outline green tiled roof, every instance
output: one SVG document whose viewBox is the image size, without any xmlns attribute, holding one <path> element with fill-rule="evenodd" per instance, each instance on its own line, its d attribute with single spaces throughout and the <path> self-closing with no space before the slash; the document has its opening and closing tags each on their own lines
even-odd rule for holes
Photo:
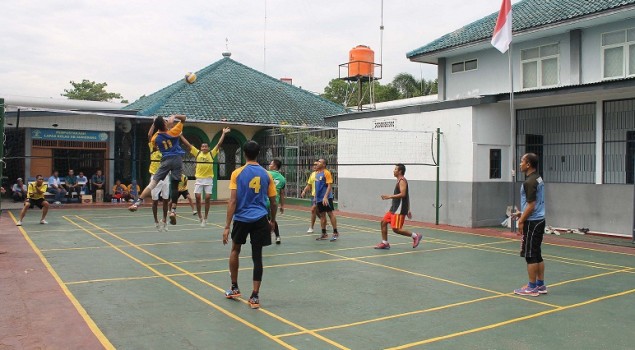
<svg viewBox="0 0 635 350">
<path fill-rule="evenodd" d="M 605 12 L 635 4 L 635 0 L 525 0 L 512 5 L 512 29 L 514 33 L 547 25 L 551 25 L 594 14 Z M 419 55 L 426 54 L 487 39 L 491 39 L 498 14 L 498 10 L 490 15 L 465 26 L 434 41 L 424 46 L 407 53 L 407 58 L 412 58 Z M 500 7 L 500 2 L 495 3 Z"/>
<path fill-rule="evenodd" d="M 198 120 L 238 122 L 265 124 L 279 124 L 283 122 L 288 124 L 318 126 L 331 125 L 324 122 L 324 117 L 345 113 L 344 107 L 304 90 L 257 71 L 226 57 L 196 72 L 197 80 L 194 84 L 188 84 L 182 79 L 146 97 L 143 97 L 123 109 L 138 110 L 137 114 L 146 116 L 157 115 L 185 114 L 189 119 Z"/>
</svg>

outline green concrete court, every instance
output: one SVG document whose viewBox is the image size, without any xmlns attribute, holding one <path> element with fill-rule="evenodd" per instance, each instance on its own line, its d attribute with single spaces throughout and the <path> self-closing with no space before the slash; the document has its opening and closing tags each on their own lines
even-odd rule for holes
<svg viewBox="0 0 635 350">
<path fill-rule="evenodd" d="M 549 294 L 538 297 L 515 296 L 511 291 L 527 282 L 525 263 L 518 255 L 519 239 L 512 234 L 483 230 L 405 226 L 425 235 L 420 247 L 412 250 L 410 238 L 390 235 L 392 250 L 373 250 L 380 237 L 377 218 L 339 214 L 338 221 L 341 238 L 338 242 L 315 241 L 316 234 L 307 234 L 309 212 L 299 207 L 279 216 L 282 244 L 265 248 L 263 285 L 260 293 L 262 309 L 250 310 L 245 299 L 238 302 L 225 299 L 223 293 L 229 285 L 227 262 L 229 248 L 220 242 L 226 206 L 213 206 L 208 227 L 202 229 L 187 207 L 182 207 L 179 222 L 166 233 L 156 232 L 149 207 L 132 214 L 122 206 L 85 209 L 51 209 L 47 226 L 38 224 L 40 212 L 30 210 L 19 233 L 31 242 L 67 294 L 104 347 L 123 349 L 377 349 L 389 348 L 462 349 L 632 349 L 635 324 L 635 250 L 598 245 L 572 246 L 549 236 L 543 248 Z M 239 284 L 244 296 L 251 292 L 250 246 L 243 247 Z"/>
</svg>

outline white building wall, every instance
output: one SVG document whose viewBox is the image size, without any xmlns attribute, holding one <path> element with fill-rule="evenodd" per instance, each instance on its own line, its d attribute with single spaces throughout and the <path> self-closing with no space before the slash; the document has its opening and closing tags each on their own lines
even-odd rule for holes
<svg viewBox="0 0 635 350">
<path fill-rule="evenodd" d="M 601 37 L 603 33 L 619 30 L 633 28 L 635 27 L 635 19 L 631 19 L 622 21 L 600 26 L 583 29 L 582 33 L 581 62 L 581 83 L 590 83 L 602 81 L 602 60 Z"/>
<path fill-rule="evenodd" d="M 394 116 L 382 118 L 363 119 L 339 122 L 339 128 L 363 129 L 371 129 L 376 121 L 387 120 L 395 120 L 396 130 L 414 130 L 434 132 L 440 127 L 442 133 L 441 140 L 440 175 L 441 181 L 462 182 L 472 182 L 472 174 L 470 170 L 473 164 L 472 131 L 472 107 L 455 109 Z M 338 163 L 345 164 L 355 161 L 366 163 L 373 163 L 376 154 L 390 154 L 391 150 L 385 148 L 384 143 L 374 142 L 370 139 L 365 140 L 357 135 L 354 130 L 344 133 L 340 132 L 338 136 Z M 395 164 L 378 166 L 338 166 L 338 177 L 343 178 L 376 179 L 393 179 L 392 171 Z M 436 167 L 432 166 L 415 165 L 407 167 L 408 180 L 436 181 Z M 361 152 L 367 154 L 368 158 L 360 161 L 356 159 Z M 416 144 L 425 148 L 424 152 L 430 152 L 428 143 L 422 144 Z M 357 137 L 356 142 L 349 143 L 346 137 Z M 406 132 L 400 137 L 413 137 L 411 132 Z M 377 131 L 377 137 L 382 137 L 382 133 Z M 436 153 L 436 138 L 433 145 Z"/>
<path fill-rule="evenodd" d="M 446 61 L 446 84 L 447 100 L 452 100 L 509 92 L 510 83 L 508 54 L 501 54 L 497 49 L 489 49 L 463 55 L 448 57 Z M 558 35 L 521 42 L 515 41 L 512 45 L 512 58 L 514 85 L 514 91 L 521 91 L 521 79 L 520 50 L 551 44 L 558 43 L 560 51 L 559 64 L 559 75 L 560 85 L 570 85 L 570 48 L 569 33 Z M 471 71 L 452 73 L 452 64 L 473 59 L 478 59 L 478 68 Z"/>
<path fill-rule="evenodd" d="M 497 104 L 492 104 L 476 106 L 473 110 L 474 120 L 474 133 L 472 138 L 474 145 L 474 172 L 473 176 L 474 182 L 511 182 L 511 171 L 514 161 L 510 156 L 511 130 L 511 117 L 508 103 L 499 103 Z M 489 163 L 490 149 L 501 149 L 502 166 L 500 179 L 489 179 Z"/>
<path fill-rule="evenodd" d="M 66 130 L 109 131 L 115 131 L 115 118 L 101 116 L 85 115 L 73 115 L 71 116 L 38 116 L 20 117 L 20 128 L 42 128 Z M 17 121 L 15 117 L 7 118 L 7 122 L 14 126 L 16 125 Z M 53 126 L 53 124 L 57 124 L 57 126 Z"/>
</svg>

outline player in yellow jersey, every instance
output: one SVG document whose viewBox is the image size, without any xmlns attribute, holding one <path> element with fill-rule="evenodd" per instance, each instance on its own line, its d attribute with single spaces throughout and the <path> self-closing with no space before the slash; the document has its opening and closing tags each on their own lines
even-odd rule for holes
<svg viewBox="0 0 635 350">
<path fill-rule="evenodd" d="M 318 162 L 316 161 L 313 165 L 313 171 L 308 178 L 306 187 L 302 190 L 301 197 L 304 197 L 308 190 L 311 189 L 311 223 L 307 233 L 314 233 L 314 225 L 316 220 L 317 214 L 317 209 L 315 197 L 315 176 L 317 172 Z"/>
<path fill-rule="evenodd" d="M 200 150 L 193 146 L 183 137 L 180 138 L 185 149 L 189 149 L 190 154 L 194 156 L 196 160 L 196 180 L 194 192 L 196 201 L 196 207 L 201 227 L 206 226 L 208 218 L 214 175 L 213 162 L 219 151 L 219 149 L 223 142 L 226 134 L 230 132 L 230 128 L 226 127 L 222 131 L 221 137 L 215 147 L 210 151 L 208 143 L 202 143 Z M 201 198 L 204 191 L 205 198 L 205 213 L 203 217 L 201 211 Z"/>
<path fill-rule="evenodd" d="M 22 226 L 22 221 L 27 211 L 35 206 L 37 206 L 42 209 L 42 214 L 40 224 L 49 224 L 45 219 L 49 208 L 49 203 L 45 200 L 44 196 L 47 191 L 47 184 L 43 180 L 43 175 L 36 175 L 36 182 L 29 183 L 27 193 L 27 198 L 21 211 L 18 221 L 16 222 L 16 226 Z"/>
</svg>

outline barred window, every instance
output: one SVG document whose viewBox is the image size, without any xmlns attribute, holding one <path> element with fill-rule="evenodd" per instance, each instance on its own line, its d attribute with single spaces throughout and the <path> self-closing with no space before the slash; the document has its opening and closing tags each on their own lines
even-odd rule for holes
<svg viewBox="0 0 635 350">
<path fill-rule="evenodd" d="M 609 101 L 604 102 L 604 132 L 603 136 L 604 142 L 603 148 L 604 156 L 604 167 L 603 182 L 609 184 L 633 184 L 635 179 L 635 99 L 629 99 L 625 100 Z"/>
</svg>

